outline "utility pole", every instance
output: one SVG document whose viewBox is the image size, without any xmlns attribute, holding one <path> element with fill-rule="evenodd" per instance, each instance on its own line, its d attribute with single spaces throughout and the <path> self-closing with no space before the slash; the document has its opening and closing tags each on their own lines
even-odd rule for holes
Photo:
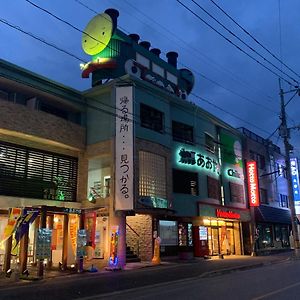
<svg viewBox="0 0 300 300">
<path fill-rule="evenodd" d="M 298 229 L 298 222 L 296 214 L 293 196 L 292 181 L 291 175 L 290 156 L 290 152 L 293 148 L 289 142 L 290 136 L 290 130 L 287 126 L 286 115 L 285 107 L 286 105 L 284 101 L 284 92 L 281 87 L 281 83 L 279 78 L 280 93 L 281 109 L 281 114 L 280 118 L 281 120 L 281 124 L 279 130 L 280 135 L 283 139 L 285 151 L 285 160 L 286 174 L 288 185 L 288 199 L 291 216 L 292 229 L 294 244 L 294 252 L 296 257 L 300 257 L 300 249 Z M 297 87 L 296 92 L 298 88 Z"/>
</svg>

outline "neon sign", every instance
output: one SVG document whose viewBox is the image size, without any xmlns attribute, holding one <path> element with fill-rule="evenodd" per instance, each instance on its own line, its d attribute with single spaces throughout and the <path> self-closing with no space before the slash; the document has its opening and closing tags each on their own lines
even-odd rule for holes
<svg viewBox="0 0 300 300">
<path fill-rule="evenodd" d="M 196 153 L 195 151 L 187 150 L 183 149 L 185 148 L 181 148 L 178 154 L 179 156 L 179 163 L 184 164 L 190 165 L 194 165 L 202 169 L 205 169 L 209 171 L 213 172 L 217 174 L 220 174 L 220 168 L 219 164 L 215 158 L 212 158 L 206 155 L 200 154 L 202 153 Z"/>
<path fill-rule="evenodd" d="M 260 205 L 259 192 L 258 179 L 257 170 L 257 166 L 256 161 L 248 161 L 246 165 L 247 169 L 248 187 L 249 202 L 250 206 L 258 206 Z"/>
<path fill-rule="evenodd" d="M 294 201 L 300 201 L 299 181 L 299 177 L 298 166 L 297 160 L 296 158 L 292 158 L 290 159 L 291 169 L 292 183 L 293 187 L 293 191 Z"/>
<path fill-rule="evenodd" d="M 236 213 L 232 211 L 223 211 L 219 209 L 216 209 L 216 217 L 220 218 L 233 219 L 240 219 L 240 214 L 238 213 Z"/>
</svg>

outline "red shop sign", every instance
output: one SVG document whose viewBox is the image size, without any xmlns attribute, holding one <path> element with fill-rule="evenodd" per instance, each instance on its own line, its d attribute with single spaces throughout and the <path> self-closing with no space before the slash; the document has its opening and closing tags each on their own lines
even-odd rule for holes
<svg viewBox="0 0 300 300">
<path fill-rule="evenodd" d="M 216 217 L 220 218 L 233 219 L 240 219 L 240 214 L 232 211 L 223 211 L 220 209 L 216 209 Z"/>
<path fill-rule="evenodd" d="M 247 169 L 248 186 L 249 204 L 251 206 L 260 206 L 259 191 L 257 167 L 256 161 L 248 161 L 246 165 Z"/>
</svg>

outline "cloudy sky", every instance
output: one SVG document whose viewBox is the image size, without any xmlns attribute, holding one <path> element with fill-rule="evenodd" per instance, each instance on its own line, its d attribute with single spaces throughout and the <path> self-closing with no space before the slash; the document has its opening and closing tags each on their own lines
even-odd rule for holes
<svg viewBox="0 0 300 300">
<path fill-rule="evenodd" d="M 138 33 L 142 40 L 150 41 L 153 47 L 161 49 L 163 58 L 168 51 L 175 51 L 179 53 L 179 67 L 188 67 L 195 74 L 196 82 L 193 92 L 206 100 L 200 100 L 193 96 L 189 98 L 197 104 L 235 127 L 245 127 L 265 138 L 269 137 L 279 125 L 279 75 L 281 79 L 283 91 L 290 91 L 300 78 L 300 29 L 299 22 L 300 0 L 242 0 L 238 1 L 204 0 L 53 0 L 29 0 L 78 28 L 82 31 L 96 12 L 102 13 L 106 8 L 115 8 L 119 10 L 118 27 L 126 33 Z M 81 50 L 81 33 L 37 8 L 25 0 L 4 1 L 1 2 L 0 19 L 0 57 L 3 59 L 73 88 L 83 90 L 90 87 L 90 80 L 81 78 L 80 59 L 88 61 L 89 57 Z M 290 127 L 300 124 L 300 97 L 296 95 L 287 106 L 288 123 Z M 73 57 L 49 46 L 5 24 L 8 23 L 78 57 Z M 267 52 L 225 15 L 215 4 L 219 6 L 272 54 Z M 292 139 L 295 149 L 295 154 L 300 155 L 300 131 L 293 130 Z M 277 132 L 272 135 L 272 141 L 280 145 L 280 139 Z M 292 92 L 285 95 L 287 102 L 292 96 Z M 215 18 L 214 21 L 205 11 Z M 288 70 L 280 61 L 289 67 Z M 230 34 L 225 27 L 236 36 Z"/>
</svg>

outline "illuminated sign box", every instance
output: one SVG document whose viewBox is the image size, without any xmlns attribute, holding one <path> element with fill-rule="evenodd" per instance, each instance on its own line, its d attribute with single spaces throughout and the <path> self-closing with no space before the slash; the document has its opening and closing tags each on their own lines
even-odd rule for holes
<svg viewBox="0 0 300 300">
<path fill-rule="evenodd" d="M 216 209 L 216 217 L 220 218 L 231 219 L 240 219 L 240 214 L 232 211 L 225 211 L 218 209 Z"/>
<path fill-rule="evenodd" d="M 248 161 L 246 164 L 247 173 L 248 185 L 248 189 L 249 203 L 251 207 L 259 206 L 260 205 L 259 192 L 258 177 L 257 166 L 256 161 Z"/>
</svg>

